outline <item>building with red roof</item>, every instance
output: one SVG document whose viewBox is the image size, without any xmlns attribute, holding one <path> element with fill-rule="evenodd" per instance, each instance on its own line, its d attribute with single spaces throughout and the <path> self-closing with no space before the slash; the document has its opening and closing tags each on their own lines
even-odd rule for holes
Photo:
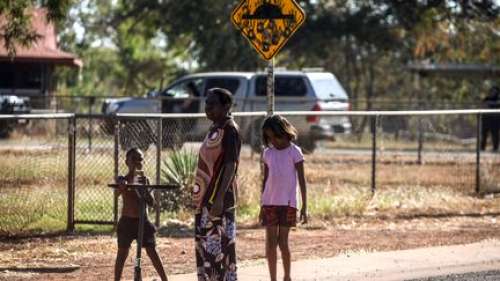
<svg viewBox="0 0 500 281">
<path fill-rule="evenodd" d="M 53 78 L 55 67 L 62 66 L 66 66 L 79 68 L 83 65 L 76 55 L 60 50 L 57 45 L 56 30 L 54 24 L 46 20 L 47 11 L 43 9 L 34 9 L 32 15 L 31 21 L 33 30 L 42 37 L 27 48 L 20 46 L 16 46 L 16 53 L 14 58 L 10 58 L 2 38 L 0 38 L 0 95 L 12 95 L 36 98 L 45 98 L 51 96 L 55 89 Z M 0 18 L 0 30 L 5 21 Z"/>
</svg>

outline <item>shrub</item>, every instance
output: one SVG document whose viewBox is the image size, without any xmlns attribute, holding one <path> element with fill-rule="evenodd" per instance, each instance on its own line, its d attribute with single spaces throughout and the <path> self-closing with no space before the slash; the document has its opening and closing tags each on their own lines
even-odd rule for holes
<svg viewBox="0 0 500 281">
<path fill-rule="evenodd" d="M 164 191 L 160 193 L 160 210 L 177 212 L 182 208 L 190 205 L 191 199 L 191 188 L 194 184 L 196 168 L 197 168 L 197 155 L 190 151 L 181 150 L 172 152 L 167 159 L 162 162 L 161 171 L 161 182 L 168 184 L 175 184 L 179 186 L 179 189 L 168 191 Z"/>
</svg>

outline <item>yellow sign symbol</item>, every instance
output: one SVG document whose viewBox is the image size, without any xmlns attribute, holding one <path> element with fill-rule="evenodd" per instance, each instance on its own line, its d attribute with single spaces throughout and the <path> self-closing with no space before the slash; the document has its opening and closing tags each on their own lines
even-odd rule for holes
<svg viewBox="0 0 500 281">
<path fill-rule="evenodd" d="M 273 58 L 302 24 L 305 19 L 305 14 L 301 7 L 293 0 L 242 0 L 233 12 L 231 18 L 233 23 L 242 33 L 265 60 L 269 60 Z"/>
</svg>

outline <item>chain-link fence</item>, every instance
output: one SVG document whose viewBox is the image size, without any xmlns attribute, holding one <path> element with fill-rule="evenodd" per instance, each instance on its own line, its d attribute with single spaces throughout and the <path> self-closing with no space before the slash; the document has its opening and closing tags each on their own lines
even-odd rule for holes
<svg viewBox="0 0 500 281">
<path fill-rule="evenodd" d="M 51 232 L 64 231 L 67 225 L 68 155 L 68 130 L 72 115 L 55 115 L 42 119 L 36 116 L 30 116 L 29 119 L 5 116 L 0 116 L 0 121 L 22 123 L 22 127 L 18 127 L 8 138 L 0 139 L 0 207 L 2 211 L 0 215 L 0 236 L 39 232 Z"/>
<path fill-rule="evenodd" d="M 483 203 L 477 200 L 476 192 L 496 192 L 500 190 L 500 154 L 491 152 L 491 139 L 485 152 L 481 151 L 478 139 L 481 118 L 478 111 L 430 112 L 283 112 L 299 132 L 298 143 L 306 153 L 306 177 L 309 193 L 309 208 L 313 216 L 327 219 L 335 216 L 372 214 L 381 212 L 417 214 L 478 212 Z M 26 120 L 27 124 L 15 130 L 9 138 L 1 140 L 0 151 L 3 174 L 0 178 L 0 206 L 3 211 L 0 215 L 0 236 L 61 231 L 88 224 L 113 224 L 119 215 L 121 202 L 107 185 L 113 182 L 115 177 L 126 173 L 125 152 L 132 147 L 138 147 L 145 152 L 144 172 L 153 183 L 176 183 L 183 187 L 177 191 L 156 193 L 160 208 L 149 212 L 151 220 L 160 223 L 167 213 L 174 214 L 189 205 L 189 188 L 196 162 L 197 152 L 210 124 L 203 114 L 180 115 L 170 114 L 119 114 L 114 116 L 94 115 L 67 115 L 45 119 L 9 116 L 10 120 Z M 239 213 L 242 220 L 251 219 L 257 215 L 262 180 L 260 160 L 261 140 L 261 126 L 266 113 L 234 113 L 243 142 L 240 162 L 239 185 Z M 341 132 L 340 127 L 352 129 Z"/>
</svg>

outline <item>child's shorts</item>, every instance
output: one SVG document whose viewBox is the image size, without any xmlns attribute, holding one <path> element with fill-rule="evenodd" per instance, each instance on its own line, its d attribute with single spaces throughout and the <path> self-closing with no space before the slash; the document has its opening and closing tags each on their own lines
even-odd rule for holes
<svg viewBox="0 0 500 281">
<path fill-rule="evenodd" d="M 296 226 L 297 216 L 297 209 L 289 206 L 263 206 L 263 219 L 262 226 L 277 226 L 292 227 Z"/>
<path fill-rule="evenodd" d="M 139 222 L 139 218 L 121 217 L 118 223 L 117 228 L 118 248 L 130 248 L 132 241 L 137 239 Z M 155 247 L 156 243 L 155 238 L 156 227 L 147 219 L 144 224 L 144 233 L 143 238 L 142 247 Z"/>
</svg>

